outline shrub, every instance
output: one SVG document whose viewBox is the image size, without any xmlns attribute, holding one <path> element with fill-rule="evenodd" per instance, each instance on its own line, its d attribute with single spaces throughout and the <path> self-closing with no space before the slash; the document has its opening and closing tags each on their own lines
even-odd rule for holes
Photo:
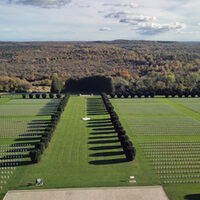
<svg viewBox="0 0 200 200">
<path fill-rule="evenodd" d="M 134 147 L 130 146 L 128 146 L 125 153 L 126 157 L 127 160 L 130 161 L 134 160 L 136 153 L 136 149 Z"/>
<path fill-rule="evenodd" d="M 40 150 L 41 154 L 44 152 L 45 146 L 43 142 L 42 142 L 35 144 L 36 151 L 37 149 Z"/>
<path fill-rule="evenodd" d="M 57 94 L 56 95 L 56 96 L 59 100 L 61 97 L 61 95 L 59 93 Z"/>
<path fill-rule="evenodd" d="M 120 142 L 122 146 L 123 148 L 124 146 L 126 141 L 129 141 L 129 137 L 126 135 L 120 135 L 119 138 Z"/>
<path fill-rule="evenodd" d="M 126 135 L 126 131 L 125 130 L 122 130 L 118 131 L 118 137 L 123 136 L 121 135 Z"/>
<path fill-rule="evenodd" d="M 111 98 L 115 98 L 115 93 L 111 93 L 110 96 Z"/>
<path fill-rule="evenodd" d="M 120 141 L 122 147 L 126 156 L 127 160 L 130 161 L 134 159 L 135 155 L 135 148 L 131 145 L 133 145 L 123 128 L 119 120 L 117 113 L 115 112 L 113 107 L 106 95 L 105 93 L 102 93 L 101 96 L 105 106 L 110 115 L 110 118 L 112 123 L 114 127 L 116 132 L 118 133 L 118 137 Z M 52 120 L 54 117 L 55 116 L 52 116 Z M 118 96 L 120 93 L 117 94 L 117 95 Z"/>
<path fill-rule="evenodd" d="M 54 98 L 54 94 L 53 93 L 49 93 L 49 97 L 52 98 Z"/>
<path fill-rule="evenodd" d="M 150 97 L 153 98 L 154 98 L 155 94 L 154 92 L 150 92 Z"/>
<path fill-rule="evenodd" d="M 128 98 L 129 96 L 129 92 L 128 94 L 127 92 L 123 94 L 124 98 Z"/>
<path fill-rule="evenodd" d="M 22 98 L 25 99 L 26 98 L 26 94 L 22 94 Z"/>
<path fill-rule="evenodd" d="M 31 159 L 32 162 L 34 163 L 38 163 L 40 161 L 41 157 L 41 151 L 39 150 L 33 150 L 35 151 L 30 151 L 29 155 Z"/>
<path fill-rule="evenodd" d="M 40 98 L 40 94 L 36 94 L 36 98 L 39 99 Z"/>
<path fill-rule="evenodd" d="M 116 94 L 118 98 L 121 98 L 122 97 L 122 93 L 118 93 Z"/>
<path fill-rule="evenodd" d="M 33 98 L 33 94 L 31 92 L 29 95 L 30 100 L 31 99 Z"/>
<path fill-rule="evenodd" d="M 44 143 L 46 149 L 48 146 L 48 142 L 49 142 L 47 137 L 42 137 L 40 141 L 42 143 Z"/>
<path fill-rule="evenodd" d="M 134 98 L 136 96 L 134 95 L 136 94 L 132 93 L 130 94 L 131 98 Z"/>
<path fill-rule="evenodd" d="M 43 100 L 44 99 L 47 97 L 46 93 L 43 93 L 42 96 Z"/>
</svg>

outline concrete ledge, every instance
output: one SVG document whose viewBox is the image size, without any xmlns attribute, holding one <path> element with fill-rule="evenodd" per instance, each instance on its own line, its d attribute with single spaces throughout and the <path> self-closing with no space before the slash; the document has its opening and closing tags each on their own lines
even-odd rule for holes
<svg viewBox="0 0 200 200">
<path fill-rule="evenodd" d="M 58 200 L 168 200 L 168 199 L 162 187 L 160 186 L 137 186 L 135 187 L 118 187 L 96 188 L 90 188 L 56 189 L 52 189 L 30 190 L 26 190 L 8 191 L 3 200 Z"/>
</svg>

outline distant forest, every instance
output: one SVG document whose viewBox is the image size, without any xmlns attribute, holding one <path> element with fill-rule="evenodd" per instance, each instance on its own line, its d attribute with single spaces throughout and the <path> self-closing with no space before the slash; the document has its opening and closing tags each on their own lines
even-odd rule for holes
<svg viewBox="0 0 200 200">
<path fill-rule="evenodd" d="M 69 79 L 76 79 L 93 76 L 108 76 L 112 78 L 116 90 L 123 90 L 129 86 L 133 86 L 137 89 L 150 89 L 157 90 L 170 89 L 187 90 L 200 89 L 200 43 L 190 42 L 134 41 L 120 40 L 106 42 L 101 41 L 91 42 L 32 42 L 28 43 L 0 42 L 0 91 L 49 91 L 52 81 L 52 77 L 57 77 L 62 80 L 63 84 Z"/>
</svg>

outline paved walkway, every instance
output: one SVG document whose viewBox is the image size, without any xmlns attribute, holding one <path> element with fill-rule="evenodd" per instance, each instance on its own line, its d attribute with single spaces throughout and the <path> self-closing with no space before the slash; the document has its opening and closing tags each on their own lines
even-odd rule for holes
<svg viewBox="0 0 200 200">
<path fill-rule="evenodd" d="M 105 188 L 85 188 L 67 189 L 63 189 L 33 190 L 13 191 L 9 191 L 6 195 L 3 200 L 168 200 L 167 196 L 166 195 L 161 186 L 147 186 L 141 187 L 137 186 L 139 187 L 127 187 L 109 188 L 111 187 Z"/>
</svg>

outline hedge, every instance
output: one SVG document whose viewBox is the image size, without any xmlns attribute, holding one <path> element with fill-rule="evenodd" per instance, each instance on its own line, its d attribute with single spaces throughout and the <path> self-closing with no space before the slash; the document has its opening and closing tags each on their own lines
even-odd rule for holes
<svg viewBox="0 0 200 200">
<path fill-rule="evenodd" d="M 110 118 L 113 126 L 115 130 L 118 134 L 118 138 L 120 142 L 126 156 L 127 161 L 131 161 L 134 160 L 136 153 L 136 151 L 134 147 L 133 148 L 133 143 L 128 139 L 130 138 L 126 135 L 126 131 L 123 128 L 122 124 L 120 123 L 119 118 L 117 114 L 114 110 L 114 108 L 108 98 L 106 94 L 104 93 L 102 93 L 101 96 L 103 101 L 106 108 L 106 109 L 110 115 Z M 124 94 L 126 95 L 125 98 L 128 98 L 128 94 Z M 121 97 L 120 95 L 116 95 Z M 114 96 L 113 94 L 110 95 Z"/>
</svg>

